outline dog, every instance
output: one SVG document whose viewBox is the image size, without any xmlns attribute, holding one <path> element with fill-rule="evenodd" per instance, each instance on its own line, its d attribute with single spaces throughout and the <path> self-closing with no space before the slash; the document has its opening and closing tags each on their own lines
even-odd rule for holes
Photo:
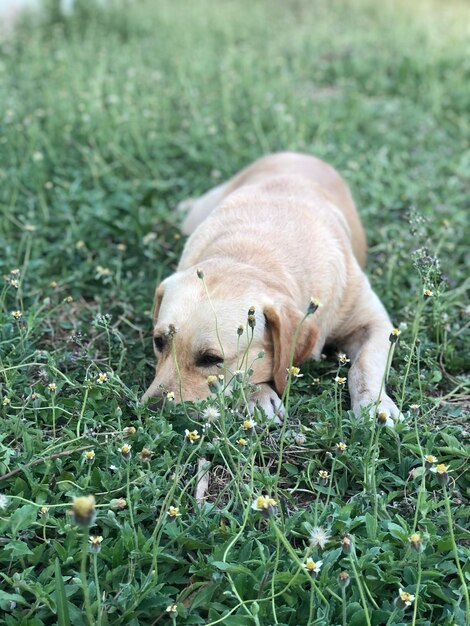
<svg viewBox="0 0 470 626">
<path fill-rule="evenodd" d="M 141 400 L 172 392 L 177 401 L 203 399 L 209 395 L 208 376 L 237 370 L 242 350 L 248 349 L 246 361 L 252 369 L 250 381 L 257 389 L 251 398 L 251 407 L 259 405 L 269 418 L 284 417 L 281 397 L 286 385 L 294 335 L 313 295 L 320 304 L 315 313 L 307 316 L 300 326 L 292 362 L 298 367 L 307 359 L 320 359 L 325 344 L 334 344 L 344 350 L 351 362 L 348 384 L 353 412 L 359 417 L 365 407 L 389 426 L 403 417 L 386 392 L 383 381 L 390 345 L 391 322 L 383 305 L 372 289 L 363 269 L 366 263 L 366 237 L 348 186 L 335 169 L 315 156 L 284 152 L 262 157 L 230 179 L 190 202 L 190 209 L 182 225 L 183 234 L 189 235 L 176 272 L 161 282 L 155 293 L 153 338 L 157 361 L 155 378 Z M 251 307 L 251 327 L 245 329 L 245 340 L 240 342 L 239 325 L 247 322 L 247 311 Z"/>
</svg>

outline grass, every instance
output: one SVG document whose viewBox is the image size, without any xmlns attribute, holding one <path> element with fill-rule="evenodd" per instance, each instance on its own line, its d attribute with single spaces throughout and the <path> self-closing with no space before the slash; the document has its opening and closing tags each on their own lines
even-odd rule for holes
<svg viewBox="0 0 470 626">
<path fill-rule="evenodd" d="M 84 2 L 75 16 L 62 21 L 51 11 L 39 26 L 26 21 L 15 38 L 0 44 L 0 202 L 0 269 L 4 279 L 0 294 L 0 542 L 0 623 L 8 625 L 81 624 L 336 625 L 468 625 L 469 538 L 468 407 L 468 251 L 465 229 L 468 218 L 470 68 L 465 26 L 470 13 L 465 3 L 345 2 L 294 0 L 288 3 L 202 0 L 190 2 L 141 2 L 131 9 L 89 10 Z M 259 417 L 251 435 L 241 429 L 245 413 L 241 388 L 228 400 L 214 393 L 207 402 L 183 407 L 169 401 L 156 413 L 138 402 L 153 373 L 150 312 L 155 284 L 174 270 L 183 245 L 174 206 L 184 197 L 196 195 L 264 153 L 284 149 L 306 151 L 327 159 L 343 173 L 353 189 L 371 244 L 368 275 L 401 332 L 389 377 L 390 393 L 402 407 L 407 420 L 392 431 L 352 417 L 347 394 L 332 381 L 348 372 L 333 359 L 302 367 L 303 377 L 289 387 L 289 419 L 281 430 Z M 195 484 L 210 463 L 209 499 L 200 507 L 195 501 Z M 448 468 L 441 477 L 426 467 L 423 458 L 430 453 Z M 213 405 L 221 415 L 204 433 L 203 409 Z M 261 513 L 250 506 L 261 493 L 277 501 Z M 310 576 L 303 566 L 308 558 L 323 562 L 316 577 Z M 408 608 L 395 603 L 401 588 L 415 597 Z M 318 525 L 330 535 L 324 547 L 314 539 Z M 97 501 L 77 501 L 75 518 L 69 513 L 74 498 L 91 496 Z M 199 431 L 194 445 L 185 441 L 185 429 Z M 432 289 L 433 297 L 423 300 L 423 288 Z"/>
</svg>

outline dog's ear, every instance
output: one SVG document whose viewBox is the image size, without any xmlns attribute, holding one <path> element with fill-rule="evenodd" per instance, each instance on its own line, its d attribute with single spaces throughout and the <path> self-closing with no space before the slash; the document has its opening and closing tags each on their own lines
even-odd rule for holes
<svg viewBox="0 0 470 626">
<path fill-rule="evenodd" d="M 164 282 L 162 282 L 156 289 L 154 297 L 153 308 L 153 319 L 154 325 L 159 317 L 158 316 L 165 289 Z"/>
<path fill-rule="evenodd" d="M 271 304 L 264 307 L 264 312 L 267 330 L 271 335 L 273 346 L 273 378 L 276 390 L 279 395 L 283 394 L 286 384 L 287 372 L 290 362 L 290 358 L 295 332 L 304 314 L 293 305 L 285 304 L 278 306 Z M 298 366 L 309 357 L 313 350 L 318 334 L 317 328 L 310 315 L 303 322 L 300 328 L 294 351 L 293 365 Z"/>
</svg>

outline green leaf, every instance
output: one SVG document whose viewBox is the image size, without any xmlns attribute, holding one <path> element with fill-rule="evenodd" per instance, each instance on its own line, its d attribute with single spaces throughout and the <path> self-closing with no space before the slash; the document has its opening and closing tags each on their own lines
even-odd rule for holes
<svg viewBox="0 0 470 626">
<path fill-rule="evenodd" d="M 4 551 L 9 551 L 13 554 L 11 555 L 16 557 L 30 555 L 34 553 L 30 549 L 25 542 L 18 540 L 13 540 L 4 546 Z"/>
<path fill-rule="evenodd" d="M 55 597 L 57 608 L 57 612 L 58 626 L 70 626 L 70 620 L 64 582 L 62 577 L 59 559 L 56 556 L 55 563 Z"/>
<path fill-rule="evenodd" d="M 28 504 L 18 508 L 13 513 L 10 518 L 11 533 L 15 537 L 19 531 L 29 528 L 36 521 L 37 515 L 37 507 L 33 505 Z"/>
</svg>

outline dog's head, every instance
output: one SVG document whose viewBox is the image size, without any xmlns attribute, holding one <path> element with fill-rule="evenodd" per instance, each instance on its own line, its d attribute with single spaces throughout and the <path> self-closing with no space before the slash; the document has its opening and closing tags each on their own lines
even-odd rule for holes
<svg viewBox="0 0 470 626">
<path fill-rule="evenodd" d="M 209 375 L 225 373 L 227 381 L 236 370 L 253 370 L 250 383 L 272 382 L 279 395 L 284 391 L 295 331 L 305 312 L 299 310 L 288 295 L 273 292 L 273 288 L 249 276 L 243 276 L 236 272 L 205 272 L 204 280 L 198 277 L 195 269 L 175 273 L 160 284 L 155 293 L 153 340 L 157 361 L 155 378 L 144 395 L 143 400 L 171 391 L 178 400 L 204 399 L 209 393 L 207 379 Z M 318 330 L 309 316 L 300 327 L 294 353 L 293 363 L 298 365 L 312 354 Z M 249 307 L 254 307 L 254 317 L 248 322 Z"/>
</svg>

